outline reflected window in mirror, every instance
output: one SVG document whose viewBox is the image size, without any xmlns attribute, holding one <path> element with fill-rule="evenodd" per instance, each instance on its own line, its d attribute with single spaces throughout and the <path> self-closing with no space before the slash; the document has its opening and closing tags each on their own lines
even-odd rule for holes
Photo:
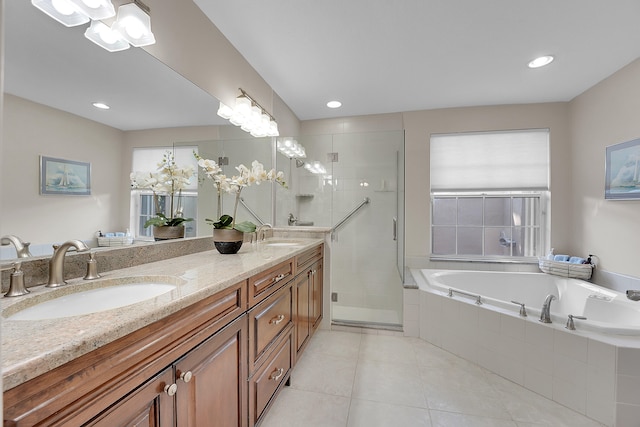
<svg viewBox="0 0 640 427">
<path fill-rule="evenodd" d="M 172 151 L 176 164 L 183 168 L 191 166 L 196 174 L 190 178 L 190 184 L 174 196 L 173 217 L 179 211 L 184 218 L 194 218 L 194 221 L 185 222 L 185 237 L 197 237 L 197 202 L 198 196 L 197 163 L 193 153 L 198 151 L 198 146 L 182 146 L 178 147 L 157 147 L 133 148 L 132 172 L 157 172 L 159 162 L 167 151 Z M 154 199 L 154 193 L 147 189 L 131 189 L 130 225 L 134 238 L 142 240 L 153 240 L 153 232 L 152 227 L 144 227 L 145 222 L 161 211 L 165 213 L 171 211 L 171 200 L 167 193 L 157 192 L 157 205 Z"/>
</svg>

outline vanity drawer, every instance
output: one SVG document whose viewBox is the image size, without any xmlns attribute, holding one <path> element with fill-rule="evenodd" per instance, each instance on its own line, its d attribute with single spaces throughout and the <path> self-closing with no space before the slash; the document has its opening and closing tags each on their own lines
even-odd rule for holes
<svg viewBox="0 0 640 427">
<path fill-rule="evenodd" d="M 322 257 L 323 251 L 323 245 L 319 245 L 295 257 L 295 262 L 296 270 L 295 275 L 299 274 L 304 268 L 307 264 L 309 264 Z"/>
<path fill-rule="evenodd" d="M 249 372 L 253 372 L 254 368 L 261 363 L 263 359 L 267 356 L 268 349 L 274 342 L 280 334 L 292 324 L 293 310 L 293 297 L 292 282 L 282 288 L 249 311 Z"/>
<path fill-rule="evenodd" d="M 287 281 L 293 277 L 293 259 L 288 260 L 250 278 L 249 283 L 248 298 L 249 296 L 249 307 L 253 306 L 268 296 L 271 292 L 287 282 Z"/>
<path fill-rule="evenodd" d="M 270 404 L 279 390 L 289 378 L 291 369 L 293 364 L 293 349 L 291 327 L 288 332 L 278 344 L 271 356 L 255 374 L 249 381 L 249 416 L 250 426 L 253 426 L 260 418 L 266 409 Z"/>
</svg>

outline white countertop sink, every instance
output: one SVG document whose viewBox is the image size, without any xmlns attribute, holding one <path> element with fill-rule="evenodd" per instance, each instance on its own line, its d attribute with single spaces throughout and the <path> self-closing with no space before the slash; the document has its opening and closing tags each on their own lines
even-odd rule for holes
<svg viewBox="0 0 640 427">
<path fill-rule="evenodd" d="M 153 283 L 142 282 L 138 283 L 129 283 L 77 292 L 47 300 L 23 309 L 7 317 L 7 320 L 39 320 L 52 319 L 84 315 L 126 306 L 151 299 L 176 289 L 175 285 L 164 283 Z"/>
</svg>

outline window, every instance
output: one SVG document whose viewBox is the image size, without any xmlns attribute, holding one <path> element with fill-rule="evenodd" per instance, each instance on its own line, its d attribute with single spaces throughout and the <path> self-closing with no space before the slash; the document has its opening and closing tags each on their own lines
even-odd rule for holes
<svg viewBox="0 0 640 427">
<path fill-rule="evenodd" d="M 433 259 L 494 260 L 498 261 L 533 258 L 543 255 L 547 235 L 546 216 L 549 202 L 548 183 L 549 168 L 548 153 L 548 130 L 528 130 L 503 132 L 435 135 L 431 139 L 431 253 Z"/>
<path fill-rule="evenodd" d="M 134 148 L 132 171 L 156 171 L 160 160 L 167 150 L 172 150 L 177 164 L 181 166 L 191 164 L 194 169 L 194 175 L 191 179 L 191 183 L 182 193 L 180 197 L 176 196 L 174 203 L 178 203 L 182 210 L 185 218 L 194 218 L 194 221 L 185 222 L 185 237 L 195 237 L 197 233 L 197 175 L 198 171 L 197 161 L 193 155 L 193 151 L 197 151 L 197 147 L 185 146 L 174 147 Z M 130 227 L 135 238 L 153 240 L 152 227 L 144 228 L 145 222 L 156 214 L 156 208 L 153 198 L 153 192 L 146 190 L 131 190 L 131 204 Z M 169 211 L 169 198 L 159 193 L 158 203 L 165 213 Z"/>
</svg>

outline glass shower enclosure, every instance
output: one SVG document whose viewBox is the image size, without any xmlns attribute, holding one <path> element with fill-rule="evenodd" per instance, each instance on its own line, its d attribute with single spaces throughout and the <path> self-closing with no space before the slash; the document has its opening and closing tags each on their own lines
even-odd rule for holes
<svg viewBox="0 0 640 427">
<path fill-rule="evenodd" d="M 291 158 L 277 154 L 278 169 L 285 170 L 288 175 L 289 187 L 288 191 L 276 189 L 276 216 L 278 225 L 331 227 L 330 257 L 331 319 L 333 324 L 402 330 L 402 288 L 404 269 L 404 131 L 395 131 L 292 137 L 305 148 L 306 158 Z M 286 138 L 279 138 L 277 143 L 286 144 Z"/>
</svg>

